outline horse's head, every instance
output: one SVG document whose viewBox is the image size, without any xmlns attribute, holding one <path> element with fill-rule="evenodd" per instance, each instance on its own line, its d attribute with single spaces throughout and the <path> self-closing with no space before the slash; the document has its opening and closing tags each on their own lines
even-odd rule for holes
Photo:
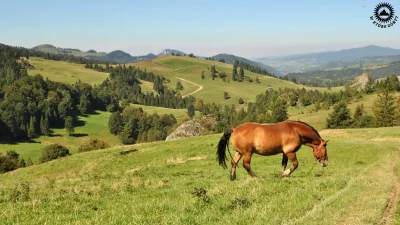
<svg viewBox="0 0 400 225">
<path fill-rule="evenodd" d="M 321 140 L 321 143 L 318 145 L 313 146 L 313 154 L 316 159 L 320 164 L 322 167 L 326 167 L 328 164 L 327 146 L 327 142 L 330 140 L 325 141 Z"/>
</svg>

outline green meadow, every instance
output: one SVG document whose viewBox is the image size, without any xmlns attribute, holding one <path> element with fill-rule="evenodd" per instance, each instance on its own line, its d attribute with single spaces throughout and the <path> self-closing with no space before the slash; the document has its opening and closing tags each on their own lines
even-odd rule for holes
<svg viewBox="0 0 400 225">
<path fill-rule="evenodd" d="M 34 66 L 34 69 L 29 69 L 27 74 L 32 75 L 41 74 L 45 79 L 47 78 L 54 81 L 70 84 L 74 84 L 80 80 L 85 83 L 92 84 L 99 84 L 103 81 L 108 77 L 108 73 L 104 73 L 95 71 L 94 70 L 86 69 L 84 64 L 78 64 L 61 61 L 47 60 L 42 58 L 34 57 L 30 57 L 29 63 Z"/>
<path fill-rule="evenodd" d="M 108 129 L 108 121 L 110 114 L 109 112 L 96 111 L 95 114 L 84 116 L 79 116 L 78 119 L 73 136 L 68 136 L 66 131 L 62 128 L 51 129 L 51 136 L 42 136 L 32 139 L 32 142 L 6 143 L 0 143 L 0 152 L 5 152 L 9 150 L 15 150 L 20 156 L 26 160 L 30 157 L 33 162 L 37 162 L 41 156 L 42 150 L 46 145 L 53 144 L 60 144 L 66 146 L 72 154 L 77 152 L 79 146 L 86 143 L 91 139 L 98 138 L 103 140 L 113 146 L 121 144 L 118 137 L 111 134 Z"/>
<path fill-rule="evenodd" d="M 399 156 L 400 127 L 384 128 L 337 130 L 324 130 L 320 132 L 322 137 L 329 140 L 328 147 L 329 165 L 323 169 L 314 161 L 311 148 L 303 146 L 298 152 L 299 168 L 288 178 L 280 178 L 281 155 L 269 156 L 252 155 L 252 168 L 258 177 L 252 180 L 240 164 L 237 170 L 237 180 L 232 183 L 229 179 L 229 172 L 218 165 L 215 155 L 217 145 L 222 134 L 190 138 L 182 140 L 140 144 L 77 154 L 42 164 L 36 165 L 0 175 L 0 203 L 2 224 L 311 224 L 398 224 L 400 217 L 397 202 L 399 194 Z M 120 154 L 120 151 L 135 150 L 127 154 Z"/>
<path fill-rule="evenodd" d="M 131 65 L 133 65 L 159 75 L 165 76 L 171 80 L 170 87 L 175 88 L 177 81 L 180 81 L 185 89 L 180 93 L 184 95 L 200 90 L 192 95 L 200 98 L 206 103 L 229 104 L 237 104 L 240 97 L 246 102 L 255 100 L 257 94 L 264 93 L 266 89 L 270 87 L 274 89 L 283 88 L 294 88 L 317 89 L 321 91 L 338 91 L 343 87 L 337 87 L 330 90 L 323 88 L 312 88 L 295 84 L 291 82 L 250 72 L 245 69 L 245 76 L 252 78 L 253 82 L 251 83 L 247 81 L 239 82 L 233 81 L 225 82 L 219 77 L 212 81 L 210 69 L 213 64 L 218 72 L 225 72 L 229 79 L 231 79 L 233 65 L 207 60 L 203 60 L 189 57 L 165 55 L 150 61 L 142 61 Z M 224 99 L 224 93 L 226 90 L 231 98 L 227 100 Z M 202 70 L 204 71 L 205 79 L 201 79 Z M 255 82 L 256 77 L 260 79 L 261 84 Z M 203 87 L 201 91 L 199 86 Z"/>
</svg>

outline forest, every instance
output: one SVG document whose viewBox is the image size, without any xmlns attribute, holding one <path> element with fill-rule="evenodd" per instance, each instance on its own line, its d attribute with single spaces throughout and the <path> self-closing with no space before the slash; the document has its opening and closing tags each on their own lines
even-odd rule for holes
<svg viewBox="0 0 400 225">
<path fill-rule="evenodd" d="M 324 70 L 319 70 L 311 71 L 300 73 L 289 73 L 286 75 L 289 80 L 295 83 L 316 87 L 334 87 L 346 85 L 356 77 L 364 73 L 369 73 L 370 77 L 374 79 L 383 78 L 392 75 L 400 75 L 400 61 L 392 62 L 386 65 L 380 66 L 379 68 L 373 69 L 349 68 L 338 69 Z"/>
</svg>

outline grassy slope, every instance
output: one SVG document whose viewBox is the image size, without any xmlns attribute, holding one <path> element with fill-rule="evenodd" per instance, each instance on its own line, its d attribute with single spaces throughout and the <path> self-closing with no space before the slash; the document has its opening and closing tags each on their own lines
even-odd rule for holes
<svg viewBox="0 0 400 225">
<path fill-rule="evenodd" d="M 40 58 L 35 57 L 31 57 L 29 61 L 35 68 L 27 71 L 29 75 L 41 74 L 44 78 L 48 77 L 51 81 L 52 80 L 69 84 L 73 84 L 80 80 L 83 82 L 90 84 L 98 84 L 105 80 L 108 76 L 108 73 L 99 72 L 85 68 L 85 65 L 81 64 L 67 63 L 68 62 L 48 60 Z"/>
<path fill-rule="evenodd" d="M 328 89 L 322 88 L 311 88 L 295 84 L 291 82 L 269 77 L 246 71 L 244 75 L 253 78 L 254 82 L 252 83 L 245 81 L 241 83 L 232 81 L 230 83 L 224 82 L 219 78 L 212 80 L 209 68 L 213 65 L 215 65 L 218 72 L 225 72 L 231 81 L 232 67 L 234 66 L 227 64 L 218 62 L 187 57 L 181 57 L 165 55 L 151 61 L 142 61 L 134 64 L 132 64 L 141 68 L 146 68 L 147 70 L 166 77 L 171 80 L 171 87 L 175 88 L 176 83 L 179 79 L 176 77 L 182 78 L 203 86 L 204 88 L 200 91 L 194 94 L 193 96 L 201 98 L 205 103 L 210 103 L 214 102 L 220 104 L 237 104 L 240 97 L 244 98 L 244 102 L 253 101 L 254 103 L 256 95 L 264 92 L 269 84 L 273 88 L 285 87 L 292 88 L 318 89 L 323 91 Z M 180 80 L 185 88 L 181 93 L 184 95 L 192 92 L 198 89 L 198 86 L 189 83 L 184 81 Z M 223 94 L 226 90 L 232 99 L 227 100 L 223 100 Z M 206 76 L 205 80 L 201 80 L 201 74 L 203 70 Z M 259 77 L 261 83 L 259 84 L 255 82 L 255 77 Z M 336 91 L 341 88 L 333 88 L 332 91 Z"/>
<path fill-rule="evenodd" d="M 173 109 L 160 107 L 148 106 L 135 104 L 131 104 L 135 106 L 144 109 L 142 110 L 150 114 L 157 113 L 158 115 L 169 114 L 173 114 L 175 117 L 178 123 L 180 123 L 188 118 L 187 113 L 187 109 Z M 199 116 L 200 114 L 200 112 L 196 111 L 195 114 L 195 116 Z"/>
<path fill-rule="evenodd" d="M 96 114 L 85 117 L 80 116 L 77 127 L 75 127 L 74 137 L 68 136 L 65 130 L 61 128 L 59 129 L 51 129 L 52 133 L 50 137 L 43 136 L 33 139 L 33 143 L 26 142 L 14 144 L 0 144 L 0 152 L 5 152 L 9 150 L 14 150 L 22 156 L 26 160 L 30 157 L 35 162 L 37 162 L 41 155 L 43 147 L 50 144 L 55 143 L 63 145 L 69 149 L 71 153 L 76 153 L 79 146 L 87 142 L 91 138 L 99 138 L 107 142 L 112 146 L 119 145 L 120 143 L 118 137 L 109 133 L 108 128 L 108 121 L 110 114 L 109 112 L 104 112 L 98 111 Z"/>
<path fill-rule="evenodd" d="M 329 110 L 319 110 L 318 112 L 314 112 L 313 110 L 315 106 L 313 105 L 309 105 L 311 106 L 297 108 L 291 107 L 288 109 L 289 119 L 294 120 L 300 120 L 308 123 L 313 126 L 318 130 L 325 128 L 326 124 L 326 119 L 333 110 L 333 107 Z M 351 102 L 348 106 L 349 107 L 351 116 L 353 116 L 355 110 L 358 105 L 363 104 L 365 109 L 366 113 L 372 116 L 374 115 L 372 108 L 374 102 L 377 97 L 377 94 L 373 94 L 371 95 L 364 95 L 362 99 Z M 398 92 L 395 96 L 399 97 L 400 95 Z"/>
<path fill-rule="evenodd" d="M 397 183 L 394 177 L 398 176 L 398 167 L 392 167 L 399 158 L 399 147 L 393 143 L 400 142 L 400 127 L 387 128 L 344 130 L 326 130 L 320 133 L 324 139 L 329 139 L 329 166 L 325 168 L 316 165 L 309 148 L 304 147 L 298 151 L 299 168 L 288 178 L 283 179 L 279 177 L 281 156 L 253 156 L 252 167 L 259 178 L 251 179 L 241 165 L 238 169 L 238 180 L 234 182 L 229 181 L 229 171 L 219 167 L 215 159 L 215 149 L 221 135 L 215 135 L 191 138 L 184 140 L 144 144 L 124 147 L 124 149 L 139 149 L 135 153 L 120 155 L 121 148 L 112 149 L 73 155 L 65 158 L 0 175 L 0 203 L 2 224 L 64 224 L 68 223 L 81 224 L 124 224 L 128 223 L 147 224 L 250 224 L 301 224 L 377 224 L 381 222 L 386 206 Z M 394 219 L 398 220 L 400 214 L 396 213 Z M 392 217 L 388 217 L 390 223 L 395 221 Z"/>
</svg>

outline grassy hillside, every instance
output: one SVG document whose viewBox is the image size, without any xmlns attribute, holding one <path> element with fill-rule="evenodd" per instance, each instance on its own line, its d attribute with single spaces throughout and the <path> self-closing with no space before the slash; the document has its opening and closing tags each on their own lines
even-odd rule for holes
<svg viewBox="0 0 400 225">
<path fill-rule="evenodd" d="M 0 175 L 0 203 L 2 224 L 124 224 L 128 223 L 145 224 L 250 224 L 292 224 L 377 224 L 383 222 L 394 224 L 399 221 L 400 214 L 396 209 L 399 191 L 399 148 L 400 132 L 399 127 L 387 128 L 343 130 L 326 130 L 321 132 L 322 138 L 331 140 L 328 145 L 329 165 L 325 169 L 316 164 L 308 147 L 304 147 L 298 151 L 299 168 L 288 178 L 280 179 L 281 156 L 253 156 L 252 167 L 259 178 L 251 179 L 240 164 L 237 172 L 238 180 L 234 182 L 229 181 L 229 171 L 221 168 L 215 158 L 215 150 L 221 135 L 214 135 L 174 141 L 144 144 L 73 155 L 65 158 Z M 138 151 L 122 156 L 119 151 L 137 149 Z"/>
<path fill-rule="evenodd" d="M 294 120 L 300 120 L 308 123 L 315 127 L 318 130 L 323 130 L 326 126 L 326 119 L 329 113 L 333 112 L 333 107 L 329 110 L 320 110 L 317 112 L 314 111 L 314 105 L 309 105 L 311 106 L 295 108 L 297 107 L 289 107 L 288 109 L 289 119 Z M 355 110 L 358 105 L 362 104 L 364 105 L 364 109 L 366 113 L 372 116 L 374 115 L 372 108 L 374 102 L 377 97 L 377 94 L 373 94 L 371 95 L 364 95 L 362 99 L 356 100 L 350 103 L 348 106 L 350 110 L 351 116 L 353 116 Z M 399 96 L 398 92 L 395 96 Z"/>
<path fill-rule="evenodd" d="M 27 70 L 29 75 L 41 74 L 45 79 L 46 77 L 51 80 L 65 83 L 69 84 L 73 84 L 80 80 L 83 82 L 91 84 L 98 84 L 105 80 L 108 76 L 108 73 L 99 72 L 85 68 L 85 65 L 81 64 L 67 63 L 68 62 L 48 60 L 42 58 L 32 57 L 29 59 L 29 63 L 34 66 L 34 69 Z"/>
<path fill-rule="evenodd" d="M 108 129 L 108 121 L 111 113 L 107 112 L 97 111 L 96 114 L 78 117 L 78 123 L 75 129 L 75 136 L 68 136 L 66 132 L 63 128 L 55 129 L 51 129 L 51 136 L 49 137 L 43 136 L 33 139 L 33 142 L 11 143 L 6 144 L 4 143 L 0 143 L 0 152 L 6 153 L 9 150 L 13 150 L 20 154 L 25 160 L 30 158 L 35 162 L 37 162 L 41 155 L 43 148 L 47 145 L 55 143 L 66 146 L 72 154 L 77 152 L 78 147 L 92 138 L 99 138 L 110 144 L 111 146 L 122 145 L 118 137 L 111 134 Z M 137 107 L 141 107 L 146 112 L 150 114 L 156 113 L 160 115 L 165 114 L 173 114 L 179 124 L 188 118 L 186 109 L 173 109 L 158 107 L 138 105 L 133 104 Z M 198 111 L 195 115 L 199 115 Z"/>
<path fill-rule="evenodd" d="M 63 128 L 55 129 L 51 129 L 51 134 L 49 137 L 43 136 L 33 139 L 33 143 L 29 142 L 15 143 L 4 144 L 6 143 L 0 143 L 0 152 L 5 152 L 9 150 L 13 150 L 20 154 L 25 160 L 30 157 L 36 163 L 41 156 L 44 146 L 54 143 L 64 145 L 69 149 L 71 153 L 76 153 L 79 146 L 87 142 L 91 138 L 99 138 L 113 146 L 120 144 L 119 138 L 111 134 L 108 129 L 108 120 L 111 113 L 107 112 L 98 111 L 93 115 L 89 115 L 85 117 L 79 116 L 78 119 L 78 123 L 75 128 L 74 136 L 68 136 L 66 132 Z"/>
<path fill-rule="evenodd" d="M 201 98 L 206 103 L 231 104 L 237 104 L 240 97 L 244 99 L 245 102 L 252 101 L 254 102 L 256 95 L 262 93 L 270 86 L 275 89 L 287 87 L 290 88 L 296 88 L 317 89 L 323 91 L 328 89 L 324 88 L 311 88 L 295 84 L 291 82 L 256 74 L 245 70 L 245 76 L 253 78 L 253 83 L 246 81 L 240 83 L 232 81 L 228 82 L 224 82 L 220 77 L 212 81 L 210 69 L 212 65 L 215 65 L 218 72 L 225 72 L 231 81 L 232 65 L 218 62 L 187 57 L 182 57 L 165 55 L 151 61 L 142 61 L 134 64 L 132 64 L 141 68 L 146 68 L 147 71 L 151 71 L 159 75 L 165 76 L 171 80 L 170 86 L 175 88 L 178 80 L 182 83 L 185 89 L 180 92 L 184 95 L 195 92 L 193 96 Z M 231 98 L 227 100 L 223 98 L 225 90 Z M 203 80 L 200 78 L 203 70 L 206 78 Z M 255 83 L 255 77 L 259 77 L 261 83 Z M 335 88 L 330 91 L 335 91 L 340 90 L 340 88 Z M 199 91 L 200 87 L 204 87 Z M 198 92 L 194 91 L 199 90 Z"/>
</svg>

